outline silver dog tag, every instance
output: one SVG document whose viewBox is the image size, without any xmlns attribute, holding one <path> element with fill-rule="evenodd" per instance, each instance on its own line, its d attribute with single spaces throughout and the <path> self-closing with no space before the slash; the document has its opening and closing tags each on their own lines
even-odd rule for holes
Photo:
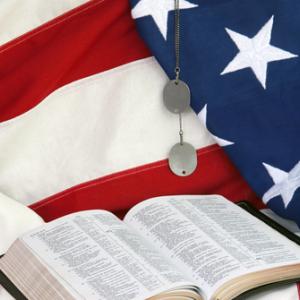
<svg viewBox="0 0 300 300">
<path fill-rule="evenodd" d="M 163 97 L 164 103 L 167 109 L 171 112 L 177 114 L 184 112 L 190 105 L 191 98 L 190 94 L 190 90 L 187 84 L 184 82 L 180 80 L 172 80 L 167 83 L 167 84 L 164 89 L 163 93 Z"/>
<path fill-rule="evenodd" d="M 183 142 L 185 143 L 179 143 L 174 145 L 171 150 L 169 154 L 169 166 L 173 173 L 179 176 L 188 176 L 192 174 L 195 170 L 197 166 L 197 156 L 195 148 L 191 145 L 191 144 Z"/>
</svg>

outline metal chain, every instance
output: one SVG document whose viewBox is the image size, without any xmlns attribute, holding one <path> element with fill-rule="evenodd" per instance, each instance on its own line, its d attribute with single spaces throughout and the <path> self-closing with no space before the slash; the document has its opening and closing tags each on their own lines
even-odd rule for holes
<svg viewBox="0 0 300 300">
<path fill-rule="evenodd" d="M 176 82 L 178 83 L 180 71 L 180 12 L 179 1 L 181 0 L 174 0 L 175 12 L 175 31 L 174 29 L 175 35 L 175 53 L 176 59 L 175 68 Z"/>
<path fill-rule="evenodd" d="M 179 124 L 180 128 L 179 132 L 180 140 L 180 144 L 183 145 L 183 128 L 182 115 L 180 112 L 179 117 Z"/>
<path fill-rule="evenodd" d="M 175 41 L 174 45 L 175 47 L 175 54 L 176 60 L 175 67 L 175 71 L 176 79 L 175 77 L 175 82 L 177 85 L 179 81 L 180 69 L 180 9 L 179 4 L 180 0 L 174 0 L 175 16 L 174 25 L 175 23 L 175 31 L 174 29 L 175 35 L 174 39 Z M 183 145 L 183 132 L 182 115 L 183 114 L 179 113 L 179 124 L 180 128 L 179 132 L 180 140 L 180 144 Z"/>
</svg>

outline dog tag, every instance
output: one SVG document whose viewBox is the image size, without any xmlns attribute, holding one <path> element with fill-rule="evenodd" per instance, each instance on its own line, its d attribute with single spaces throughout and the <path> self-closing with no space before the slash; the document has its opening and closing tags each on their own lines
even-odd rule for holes
<svg viewBox="0 0 300 300">
<path fill-rule="evenodd" d="M 191 144 L 183 142 L 185 143 L 179 143 L 174 145 L 171 150 L 169 154 L 169 165 L 172 172 L 178 176 L 188 176 L 192 174 L 195 170 L 197 166 L 197 156 L 195 148 L 191 145 Z"/>
<path fill-rule="evenodd" d="M 190 105 L 190 90 L 187 84 L 184 82 L 180 80 L 172 80 L 167 83 L 167 84 L 164 89 L 163 96 L 164 103 L 167 109 L 171 112 L 177 114 L 184 112 Z"/>
</svg>

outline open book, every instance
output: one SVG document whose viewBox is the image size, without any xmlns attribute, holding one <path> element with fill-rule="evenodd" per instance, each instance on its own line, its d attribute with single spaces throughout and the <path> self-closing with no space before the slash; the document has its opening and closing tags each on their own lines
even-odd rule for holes
<svg viewBox="0 0 300 300">
<path fill-rule="evenodd" d="M 122 221 L 109 212 L 100 210 L 85 211 L 65 216 L 40 227 L 24 235 L 16 241 L 0 261 L 0 269 L 28 299 L 46 300 L 67 299 L 83 299 L 136 300 L 148 299 L 181 300 L 227 300 L 235 298 L 250 290 L 276 282 L 295 281 L 300 278 L 300 247 L 239 207 L 222 197 L 215 196 L 171 196 L 149 199 L 133 207 Z"/>
</svg>

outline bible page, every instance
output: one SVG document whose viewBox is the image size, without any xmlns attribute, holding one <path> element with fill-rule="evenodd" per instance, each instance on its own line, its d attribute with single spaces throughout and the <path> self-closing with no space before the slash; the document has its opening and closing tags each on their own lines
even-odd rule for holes
<svg viewBox="0 0 300 300">
<path fill-rule="evenodd" d="M 141 300 L 177 286 L 190 285 L 183 276 L 169 265 L 165 259 L 156 252 L 138 236 L 134 233 L 120 220 L 109 212 L 95 210 L 72 214 L 66 217 L 53 221 L 40 229 L 32 231 L 20 239 L 42 262 L 47 264 L 53 274 L 76 299 L 82 299 Z"/>
<path fill-rule="evenodd" d="M 221 196 L 214 195 L 212 196 L 173 196 L 153 198 L 136 205 L 125 217 L 125 222 L 130 225 L 146 238 L 178 268 L 199 286 L 208 300 L 216 289 L 227 281 L 240 275 L 277 266 L 300 263 L 300 251 L 298 246 L 281 235 L 262 222 Z"/>
</svg>

